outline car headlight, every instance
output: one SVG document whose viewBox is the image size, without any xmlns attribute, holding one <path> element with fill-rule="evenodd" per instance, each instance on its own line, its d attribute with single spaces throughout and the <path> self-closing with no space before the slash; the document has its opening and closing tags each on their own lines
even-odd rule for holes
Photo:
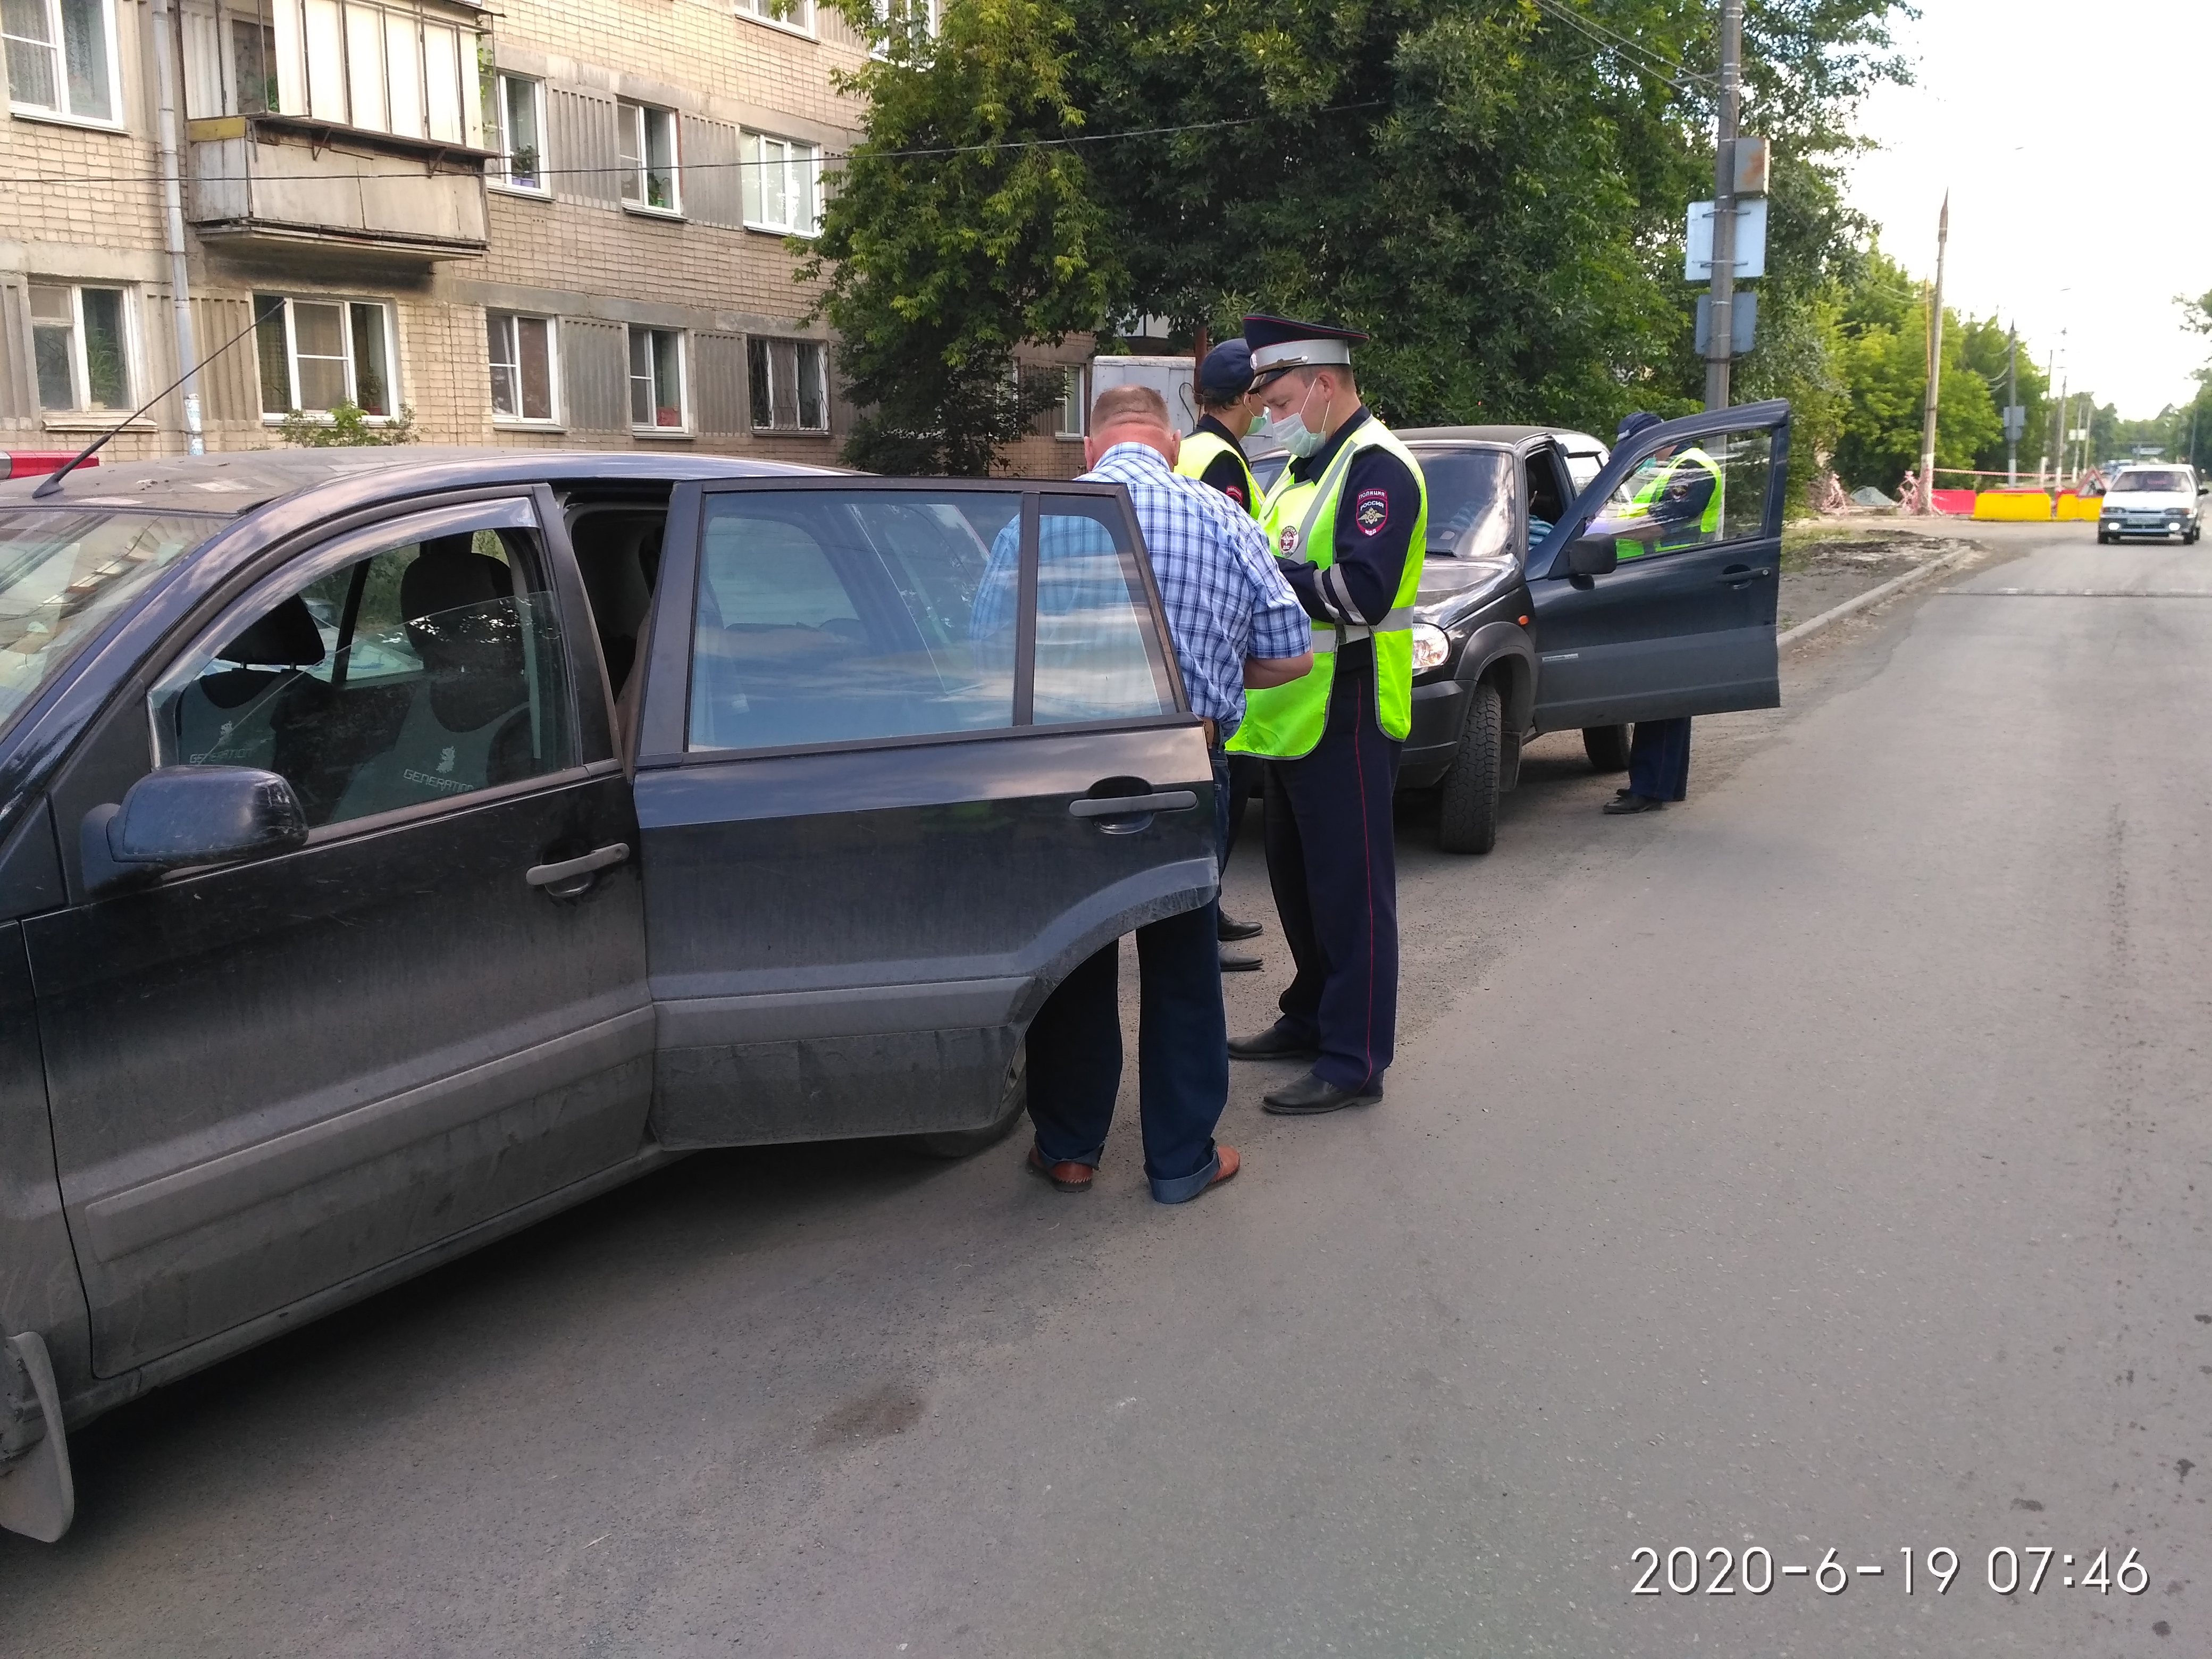
<svg viewBox="0 0 2212 1659">
<path fill-rule="evenodd" d="M 1411 629 L 1412 669 L 1416 674 L 1443 667 L 1449 661 L 1451 647 L 1450 639 L 1443 629 L 1427 623 L 1416 623 Z"/>
</svg>

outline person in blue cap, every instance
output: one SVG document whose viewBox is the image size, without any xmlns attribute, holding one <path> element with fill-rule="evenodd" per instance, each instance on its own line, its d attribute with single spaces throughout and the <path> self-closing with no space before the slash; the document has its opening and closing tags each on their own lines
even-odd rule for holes
<svg viewBox="0 0 2212 1659">
<path fill-rule="evenodd" d="M 1630 479 L 1631 497 L 1627 514 L 1603 518 L 1591 526 L 1591 534 L 1613 534 L 1622 561 L 1690 545 L 1709 537 L 1720 518 L 1722 479 L 1719 468 L 1701 448 L 1668 447 L 1656 452 L 1647 470 Z M 1602 810 L 1607 815 L 1629 815 L 1654 811 L 1686 798 L 1692 722 L 1687 716 L 1636 722 L 1631 744 L 1629 781 Z M 1656 414 L 1638 410 L 1622 419 L 1616 434 L 1616 450 L 1661 422 Z"/>
<path fill-rule="evenodd" d="M 1379 1099 L 1394 1050 L 1398 954 L 1392 805 L 1399 757 L 1410 726 L 1413 611 L 1426 544 L 1427 495 L 1418 461 L 1364 404 L 1352 370 L 1351 352 L 1365 333 L 1269 315 L 1247 315 L 1243 331 L 1269 428 L 1292 460 L 1264 501 L 1261 520 L 1279 566 L 1311 623 L 1314 666 L 1297 681 L 1249 695 L 1245 718 L 1229 749 L 1268 761 L 1266 831 L 1269 878 L 1296 971 L 1273 1027 L 1229 1044 L 1235 1059 L 1310 1059 L 1309 1074 L 1265 1096 L 1265 1109 L 1286 1115 L 1324 1113 Z"/>
<path fill-rule="evenodd" d="M 1217 489 L 1256 520 L 1261 513 L 1260 492 L 1243 447 L 1243 439 L 1255 431 L 1265 418 L 1261 399 L 1255 390 L 1249 345 L 1239 337 L 1218 343 L 1204 356 L 1195 377 L 1196 397 L 1201 414 L 1194 428 L 1182 438 L 1175 471 Z M 1258 787 L 1264 763 L 1250 756 L 1231 757 L 1227 834 L 1219 853 L 1224 869 L 1237 840 L 1252 796 Z M 1264 930 L 1261 923 L 1234 918 L 1224 908 L 1218 915 L 1219 963 L 1224 972 L 1257 971 L 1264 963 L 1259 956 L 1227 948 L 1231 943 L 1255 938 Z"/>
</svg>

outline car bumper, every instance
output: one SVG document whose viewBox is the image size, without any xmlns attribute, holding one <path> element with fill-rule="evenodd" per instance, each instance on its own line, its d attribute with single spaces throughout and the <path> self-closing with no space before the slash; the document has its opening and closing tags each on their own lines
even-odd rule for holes
<svg viewBox="0 0 2212 1659">
<path fill-rule="evenodd" d="M 2188 533 L 2197 529 L 2199 520 L 2192 519 L 2157 521 L 2143 520 L 2100 520 L 2100 532 L 2107 536 L 2155 538 L 2162 538 Z"/>
<path fill-rule="evenodd" d="M 1417 789 L 1433 786 L 1449 768 L 1456 753 L 1467 707 L 1468 688 L 1455 679 L 1415 684 L 1412 689 L 1410 731 L 1400 759 L 1398 787 Z"/>
</svg>

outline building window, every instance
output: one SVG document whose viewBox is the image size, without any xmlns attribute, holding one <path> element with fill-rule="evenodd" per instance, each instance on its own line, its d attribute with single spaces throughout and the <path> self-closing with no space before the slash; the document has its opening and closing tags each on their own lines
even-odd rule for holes
<svg viewBox="0 0 2212 1659">
<path fill-rule="evenodd" d="M 1064 389 L 1058 412 L 1056 435 L 1064 439 L 1080 439 L 1085 435 L 1087 429 L 1086 369 L 1081 366 L 1070 366 L 1065 369 Z"/>
<path fill-rule="evenodd" d="M 122 410 L 131 407 L 128 335 L 123 289 L 33 283 L 28 292 L 40 408 L 49 412 Z"/>
<path fill-rule="evenodd" d="M 392 349 L 393 334 L 389 307 L 379 302 L 312 300 L 258 293 L 253 297 L 264 416 L 277 419 L 289 413 L 325 414 L 346 403 L 380 420 L 393 415 L 396 368 Z"/>
<path fill-rule="evenodd" d="M 111 0 L 5 0 L 0 6 L 0 35 L 4 37 L 11 106 L 18 113 L 43 113 L 112 125 L 118 122 L 114 27 Z"/>
<path fill-rule="evenodd" d="M 814 0 L 735 0 L 738 15 L 811 35 L 815 28 Z"/>
<path fill-rule="evenodd" d="M 503 73 L 495 75 L 487 112 L 487 131 L 501 158 L 492 176 L 496 182 L 513 191 L 546 194 L 542 134 L 544 131 L 544 85 L 538 80 Z"/>
<path fill-rule="evenodd" d="M 684 379 L 684 337 L 679 331 L 632 326 L 629 331 L 631 426 L 639 430 L 681 431 L 688 428 Z"/>
<path fill-rule="evenodd" d="M 939 0 L 872 0 L 874 56 L 887 57 L 890 45 L 900 37 L 934 39 L 938 32 L 939 12 Z"/>
<path fill-rule="evenodd" d="M 454 144 L 471 143 L 471 120 L 482 102 L 476 26 L 404 6 L 386 7 L 362 0 L 311 0 L 296 9 L 281 5 L 275 9 L 276 78 L 283 112 L 417 140 Z"/>
<path fill-rule="evenodd" d="M 621 102 L 618 106 L 620 140 L 621 195 L 626 207 L 674 214 L 681 211 L 678 177 L 678 117 L 673 111 L 650 106 Z"/>
<path fill-rule="evenodd" d="M 762 431 L 825 432 L 829 428 L 825 346 L 815 341 L 755 337 L 748 339 L 748 378 L 753 428 Z"/>
<path fill-rule="evenodd" d="M 553 422 L 557 407 L 556 323 L 548 318 L 493 311 L 486 314 L 493 410 L 496 419 L 518 422 Z"/>
<path fill-rule="evenodd" d="M 266 113 L 279 109 L 274 29 L 261 21 L 233 17 L 228 19 L 231 33 L 230 51 L 234 113 Z"/>
<path fill-rule="evenodd" d="M 181 33 L 185 111 L 188 119 L 266 113 L 281 108 L 276 33 L 270 21 L 272 0 L 180 0 L 174 9 Z"/>
<path fill-rule="evenodd" d="M 741 137 L 744 222 L 751 228 L 811 236 L 818 233 L 820 205 L 820 149 L 818 145 L 746 131 Z"/>
</svg>

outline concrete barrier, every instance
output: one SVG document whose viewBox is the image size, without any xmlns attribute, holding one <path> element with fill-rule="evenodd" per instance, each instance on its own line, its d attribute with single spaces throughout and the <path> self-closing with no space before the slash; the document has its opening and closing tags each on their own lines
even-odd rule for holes
<svg viewBox="0 0 2212 1659">
<path fill-rule="evenodd" d="M 1975 493 L 1970 489 L 1951 489 L 1938 488 L 1930 492 L 1932 507 L 1936 513 L 1954 516 L 1969 516 L 1974 512 Z"/>
<path fill-rule="evenodd" d="M 1978 520 L 1998 521 L 2048 522 L 2053 516 L 2053 505 L 2048 494 L 2043 490 L 2008 489 L 1980 490 L 1975 497 L 1972 516 Z"/>
<path fill-rule="evenodd" d="M 2069 490 L 2058 494 L 2053 517 L 2059 520 L 2096 521 L 2100 514 L 2101 497 L 2084 496 Z"/>
</svg>

